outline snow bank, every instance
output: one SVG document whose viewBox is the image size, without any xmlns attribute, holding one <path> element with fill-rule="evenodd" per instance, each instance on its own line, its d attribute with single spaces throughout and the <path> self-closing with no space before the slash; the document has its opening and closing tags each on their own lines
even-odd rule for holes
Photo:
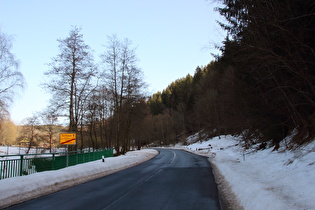
<svg viewBox="0 0 315 210">
<path fill-rule="evenodd" d="M 4 207 L 37 197 L 82 183 L 91 180 L 125 169 L 136 165 L 146 161 L 152 158 L 158 154 L 157 150 L 149 149 L 144 149 L 144 150 L 129 152 L 122 156 L 106 158 L 104 163 L 101 160 L 73 166 L 55 171 L 47 171 L 25 176 L 11 178 L 0 180 L 0 208 L 4 208 Z"/>
<path fill-rule="evenodd" d="M 225 182 L 225 188 L 229 188 L 232 192 L 232 197 L 234 196 L 241 206 L 237 209 L 260 210 L 271 209 L 275 210 L 279 209 L 315 209 L 315 196 L 314 192 L 315 186 L 315 141 L 309 144 L 292 151 L 281 150 L 272 152 L 272 148 L 257 151 L 253 149 L 245 151 L 240 145 L 240 138 L 229 136 L 221 136 L 221 138 L 216 137 L 207 141 L 195 143 L 185 147 L 187 149 L 195 153 L 208 156 L 215 169 L 222 175 L 223 182 Z"/>
</svg>

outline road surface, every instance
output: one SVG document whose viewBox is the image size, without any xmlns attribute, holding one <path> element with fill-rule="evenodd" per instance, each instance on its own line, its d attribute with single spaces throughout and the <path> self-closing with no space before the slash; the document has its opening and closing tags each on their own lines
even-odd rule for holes
<svg viewBox="0 0 315 210">
<path fill-rule="evenodd" d="M 181 150 L 163 149 L 158 149 L 159 153 L 156 157 L 146 162 L 134 167 L 79 185 L 51 194 L 13 206 L 7 209 L 59 209 L 78 209 L 133 210 L 153 210 L 157 209 L 170 210 L 179 210 L 192 209 L 196 210 L 209 209 L 220 209 L 217 189 L 210 165 L 205 157 L 198 156 Z"/>
</svg>

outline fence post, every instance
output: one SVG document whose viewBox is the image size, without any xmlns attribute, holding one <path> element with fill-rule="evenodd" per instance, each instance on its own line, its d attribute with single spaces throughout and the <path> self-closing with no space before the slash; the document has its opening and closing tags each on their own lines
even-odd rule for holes
<svg viewBox="0 0 315 210">
<path fill-rule="evenodd" d="M 52 170 L 55 170 L 55 153 L 53 153 L 52 158 Z"/>
<path fill-rule="evenodd" d="M 20 176 L 24 175 L 23 174 L 23 155 L 20 155 Z"/>
<path fill-rule="evenodd" d="M 67 143 L 67 147 L 66 158 L 66 167 L 70 166 L 69 165 L 69 150 L 68 152 L 69 148 L 68 150 L 69 145 Z"/>
<path fill-rule="evenodd" d="M 79 164 L 78 155 L 78 150 L 76 150 L 76 164 Z"/>
</svg>

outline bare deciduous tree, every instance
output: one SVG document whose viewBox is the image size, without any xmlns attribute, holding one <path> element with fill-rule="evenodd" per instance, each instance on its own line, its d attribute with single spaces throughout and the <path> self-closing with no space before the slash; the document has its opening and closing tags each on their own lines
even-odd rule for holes
<svg viewBox="0 0 315 210">
<path fill-rule="evenodd" d="M 145 84 L 142 79 L 142 71 L 137 66 L 137 58 L 135 53 L 135 49 L 131 48 L 132 44 L 128 38 L 121 41 L 114 35 L 108 37 L 107 49 L 105 53 L 101 55 L 104 64 L 105 74 L 105 83 L 108 87 L 109 94 L 113 103 L 113 118 L 115 126 L 115 148 L 118 153 L 122 152 L 123 153 L 129 150 L 130 144 L 130 137 L 131 115 L 133 104 L 141 98 L 143 88 Z"/>
<path fill-rule="evenodd" d="M 12 45 L 12 37 L 7 35 L 0 30 L 0 118 L 4 118 L 8 114 L 8 110 L 7 110 L 15 95 L 19 89 L 23 88 L 24 84 L 24 79 L 22 73 L 18 70 L 19 66 L 19 62 L 11 51 Z"/>
<path fill-rule="evenodd" d="M 0 144 L 9 145 L 15 144 L 16 143 L 17 133 L 17 129 L 15 125 L 11 120 L 7 119 L 1 121 L 0 126 L 1 126 L 0 133 Z"/>
<path fill-rule="evenodd" d="M 43 133 L 43 139 L 45 143 L 48 143 L 48 145 L 50 153 L 53 152 L 52 150 L 55 144 L 57 143 L 58 135 L 57 135 L 60 130 L 61 127 L 58 124 L 58 114 L 56 110 L 49 108 L 42 113 L 41 112 L 42 126 L 40 127 Z"/>
<path fill-rule="evenodd" d="M 38 115 L 35 115 L 26 119 L 25 118 L 25 122 L 22 128 L 20 139 L 27 139 L 28 141 L 28 148 L 26 152 L 26 154 L 28 154 L 32 146 L 38 145 L 36 144 L 38 143 L 37 141 L 39 137 L 38 129 L 39 127 L 40 122 L 39 121 Z"/>
<path fill-rule="evenodd" d="M 91 84 L 96 74 L 96 69 L 93 62 L 93 58 L 89 46 L 84 43 L 83 36 L 80 32 L 81 29 L 74 27 L 70 32 L 68 37 L 64 39 L 58 39 L 60 53 L 54 58 L 50 64 L 49 63 L 50 69 L 44 74 L 50 77 L 50 81 L 44 84 L 44 85 L 49 91 L 53 93 L 52 105 L 69 113 L 65 114 L 69 117 L 69 131 L 76 132 L 79 124 L 82 120 L 83 109 L 85 105 L 88 95 L 92 92 L 93 88 Z"/>
</svg>

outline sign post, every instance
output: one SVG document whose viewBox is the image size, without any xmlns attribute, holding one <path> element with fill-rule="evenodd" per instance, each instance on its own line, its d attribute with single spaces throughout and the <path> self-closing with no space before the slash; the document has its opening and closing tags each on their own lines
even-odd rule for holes
<svg viewBox="0 0 315 210">
<path fill-rule="evenodd" d="M 66 162 L 66 167 L 70 166 L 69 165 L 69 160 L 68 149 L 69 145 L 75 145 L 76 143 L 76 133 L 60 133 L 59 136 L 60 144 L 63 145 L 67 145 Z"/>
</svg>

